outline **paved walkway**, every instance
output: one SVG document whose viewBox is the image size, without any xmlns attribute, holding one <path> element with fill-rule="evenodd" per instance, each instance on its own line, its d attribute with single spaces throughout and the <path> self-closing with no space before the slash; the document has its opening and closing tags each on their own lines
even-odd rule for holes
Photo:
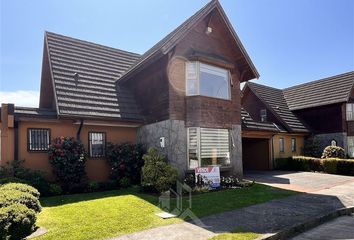
<svg viewBox="0 0 354 240">
<path fill-rule="evenodd" d="M 114 239 L 117 240 L 133 240 L 156 239 L 173 240 L 182 239 L 187 240 L 191 239 L 204 240 L 209 238 L 219 233 L 231 231 L 237 227 L 241 227 L 247 230 L 263 234 L 270 233 L 275 233 L 285 228 L 301 223 L 305 222 L 314 217 L 322 216 L 344 207 L 354 206 L 354 178 L 348 177 L 343 178 L 333 175 L 323 175 L 319 176 L 315 173 L 299 173 L 299 175 L 292 173 L 286 173 L 282 172 L 283 178 L 288 178 L 288 183 L 283 186 L 289 187 L 293 181 L 292 179 L 297 179 L 297 185 L 306 193 L 278 200 L 273 200 L 269 202 L 210 216 L 201 219 L 204 225 L 202 228 L 191 223 L 185 223 L 169 225 L 122 236 Z M 328 179 L 321 185 L 315 180 L 323 177 Z M 301 181 L 305 186 L 312 182 L 312 186 L 302 187 L 300 183 Z M 257 180 L 263 183 L 260 177 Z M 279 172 L 274 172 L 274 174 L 279 174 Z M 266 183 L 270 185 L 275 183 Z"/>
<path fill-rule="evenodd" d="M 299 235 L 291 239 L 292 240 L 323 240 L 346 239 L 354 239 L 354 216 L 343 216 L 329 222 L 323 224 L 313 229 Z"/>
</svg>

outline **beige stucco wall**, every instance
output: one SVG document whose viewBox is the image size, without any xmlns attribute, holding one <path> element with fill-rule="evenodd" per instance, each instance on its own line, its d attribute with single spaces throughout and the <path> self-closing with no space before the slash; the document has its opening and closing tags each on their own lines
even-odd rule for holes
<svg viewBox="0 0 354 240">
<path fill-rule="evenodd" d="M 274 159 L 279 158 L 289 157 L 297 155 L 302 155 L 302 152 L 304 144 L 304 136 L 302 135 L 281 134 L 280 134 L 278 134 L 273 137 L 273 157 Z M 296 151 L 292 153 L 291 145 L 291 141 L 292 137 L 296 139 Z M 280 138 L 284 138 L 284 152 L 280 152 Z"/>
</svg>

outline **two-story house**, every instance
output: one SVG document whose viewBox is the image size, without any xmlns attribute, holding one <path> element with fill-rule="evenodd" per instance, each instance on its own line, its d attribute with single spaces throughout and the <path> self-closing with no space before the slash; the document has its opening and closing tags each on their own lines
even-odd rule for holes
<svg viewBox="0 0 354 240">
<path fill-rule="evenodd" d="M 0 164 L 16 159 L 25 159 L 26 167 L 51 172 L 46 151 L 51 139 L 60 136 L 72 136 L 82 140 L 89 154 L 87 165 L 87 172 L 90 179 L 103 180 L 107 178 L 109 170 L 104 158 L 106 142 L 139 142 L 148 146 L 155 146 L 165 153 L 170 163 L 177 167 L 181 175 L 198 166 L 220 165 L 222 171 L 242 175 L 241 107 L 240 90 L 240 83 L 259 77 L 258 73 L 218 1 L 213 0 L 142 55 L 108 47 L 48 32 L 45 32 L 39 108 L 24 108 L 3 104 L 1 110 L 1 155 Z"/>
</svg>

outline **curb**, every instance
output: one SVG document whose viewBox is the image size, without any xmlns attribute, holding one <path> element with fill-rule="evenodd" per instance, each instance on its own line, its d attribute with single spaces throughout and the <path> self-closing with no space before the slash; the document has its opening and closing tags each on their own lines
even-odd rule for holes
<svg viewBox="0 0 354 240">
<path fill-rule="evenodd" d="M 266 234 L 259 238 L 256 239 L 259 240 L 284 240 L 299 234 L 315 227 L 333 219 L 341 216 L 353 214 L 354 212 L 354 206 L 343 208 L 342 208 L 328 214 L 317 217 L 310 220 L 306 222 L 289 227 L 274 234 Z"/>
</svg>

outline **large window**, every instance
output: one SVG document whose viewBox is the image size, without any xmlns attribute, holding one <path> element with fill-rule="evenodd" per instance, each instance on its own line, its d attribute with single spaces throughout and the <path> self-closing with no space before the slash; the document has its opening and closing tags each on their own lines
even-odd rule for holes
<svg viewBox="0 0 354 240">
<path fill-rule="evenodd" d="M 284 152 L 285 150 L 285 142 L 284 138 L 280 138 L 279 141 L 279 150 L 280 152 Z"/>
<path fill-rule="evenodd" d="M 105 133 L 99 132 L 90 132 L 89 135 L 89 149 L 90 157 L 101 157 L 105 156 L 105 137 L 106 139 Z"/>
<path fill-rule="evenodd" d="M 348 154 L 350 158 L 354 158 L 354 136 L 350 136 L 352 137 L 347 137 L 348 153 Z"/>
<path fill-rule="evenodd" d="M 188 150 L 189 168 L 193 169 L 196 167 L 202 166 L 217 165 L 226 166 L 230 165 L 230 145 L 229 130 L 225 129 L 199 128 L 194 127 L 192 128 L 188 128 Z"/>
<path fill-rule="evenodd" d="M 45 129 L 37 128 L 36 129 L 32 128 L 30 129 L 28 129 L 28 150 L 31 151 L 47 151 L 49 147 L 50 141 L 50 131 L 49 129 Z"/>
<path fill-rule="evenodd" d="M 296 152 L 296 138 L 292 138 L 291 141 L 291 146 L 292 152 Z"/>
<path fill-rule="evenodd" d="M 186 62 L 186 92 L 187 96 L 200 95 L 224 99 L 230 99 L 230 78 L 229 71 L 225 69 L 205 64 L 198 62 Z"/>
<path fill-rule="evenodd" d="M 349 121 L 354 120 L 354 105 L 353 103 L 349 103 L 347 104 L 346 105 L 346 119 Z"/>
</svg>

